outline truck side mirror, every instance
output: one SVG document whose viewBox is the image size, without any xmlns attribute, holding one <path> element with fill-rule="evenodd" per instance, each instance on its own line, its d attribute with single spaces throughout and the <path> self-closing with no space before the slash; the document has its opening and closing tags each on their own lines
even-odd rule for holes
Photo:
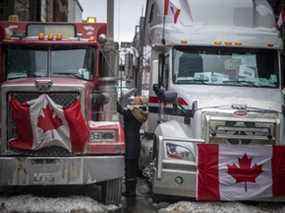
<svg viewBox="0 0 285 213">
<path fill-rule="evenodd" d="M 193 109 L 191 110 L 186 110 L 185 113 L 184 120 L 184 124 L 189 125 L 191 124 L 191 119 L 193 116 Z"/>
<path fill-rule="evenodd" d="M 188 125 L 192 124 L 191 123 L 191 118 L 193 118 L 196 111 L 197 111 L 198 107 L 198 102 L 196 101 L 195 100 L 192 104 L 192 108 L 193 109 L 189 110 L 190 109 L 186 110 L 184 118 L 184 123 Z"/>
<path fill-rule="evenodd" d="M 177 93 L 174 91 L 164 91 L 163 97 L 162 100 L 163 101 L 167 103 L 175 103 L 177 99 Z"/>
<path fill-rule="evenodd" d="M 153 86 L 153 90 L 158 97 L 162 102 L 169 103 L 175 103 L 177 99 L 177 93 L 174 91 L 164 91 L 166 90 L 158 85 L 160 84 L 154 84 Z"/>
<path fill-rule="evenodd" d="M 161 89 L 159 85 L 160 84 L 153 84 L 153 90 L 158 97 L 161 95 Z"/>
</svg>

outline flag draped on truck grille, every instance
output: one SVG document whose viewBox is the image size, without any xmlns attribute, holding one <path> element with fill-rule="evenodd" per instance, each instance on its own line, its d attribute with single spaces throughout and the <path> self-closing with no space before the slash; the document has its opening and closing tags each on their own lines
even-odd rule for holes
<svg viewBox="0 0 285 213">
<path fill-rule="evenodd" d="M 255 200 L 281 196 L 285 196 L 285 147 L 281 146 L 262 146 L 240 145 L 232 145 L 200 144 L 198 146 L 197 169 L 197 187 L 196 196 L 197 200 L 224 200 L 228 201 L 235 200 Z"/>
<path fill-rule="evenodd" d="M 16 125 L 16 130 L 17 136 L 9 141 L 9 147 L 13 149 L 26 150 L 38 150 L 45 147 L 55 146 L 59 146 L 64 148 L 71 152 L 84 152 L 84 147 L 89 137 L 88 127 L 80 110 L 80 104 L 79 100 L 76 100 L 68 106 L 64 107 L 57 104 L 47 95 L 43 94 L 36 99 L 26 102 L 21 103 L 14 97 L 11 98 L 10 105 L 12 112 L 12 118 Z"/>
</svg>

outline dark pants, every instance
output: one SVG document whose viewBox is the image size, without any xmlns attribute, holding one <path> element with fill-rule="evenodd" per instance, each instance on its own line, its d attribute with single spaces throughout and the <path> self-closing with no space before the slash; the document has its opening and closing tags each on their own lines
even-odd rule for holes
<svg viewBox="0 0 285 213">
<path fill-rule="evenodd" d="M 126 194 L 129 195 L 135 195 L 136 193 L 137 174 L 138 168 L 138 159 L 127 159 L 126 158 L 125 163 L 126 168 L 125 166 L 126 190 Z"/>
</svg>

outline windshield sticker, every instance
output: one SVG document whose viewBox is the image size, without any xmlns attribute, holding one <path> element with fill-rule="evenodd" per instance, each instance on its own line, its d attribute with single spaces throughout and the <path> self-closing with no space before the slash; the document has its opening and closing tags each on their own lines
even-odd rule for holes
<svg viewBox="0 0 285 213">
<path fill-rule="evenodd" d="M 229 77 L 229 79 L 237 79 L 239 72 L 239 68 L 241 63 L 241 59 L 231 58 L 233 59 L 229 59 L 225 60 L 224 64 L 225 70 L 225 75 L 226 73 Z"/>
<path fill-rule="evenodd" d="M 208 77 L 206 73 L 195 73 L 194 75 L 194 79 L 199 80 L 209 81 L 209 75 Z"/>
<path fill-rule="evenodd" d="M 270 81 L 273 83 L 277 83 L 277 75 L 273 74 L 271 74 L 270 77 Z"/>
<path fill-rule="evenodd" d="M 256 76 L 256 71 L 255 67 L 251 67 L 246 65 L 240 65 L 239 74 L 240 77 L 253 78 L 257 77 Z"/>
<path fill-rule="evenodd" d="M 85 79 L 89 79 L 90 78 L 90 74 L 88 70 L 85 68 L 80 68 L 78 71 L 78 72 L 82 78 L 83 77 Z"/>
</svg>

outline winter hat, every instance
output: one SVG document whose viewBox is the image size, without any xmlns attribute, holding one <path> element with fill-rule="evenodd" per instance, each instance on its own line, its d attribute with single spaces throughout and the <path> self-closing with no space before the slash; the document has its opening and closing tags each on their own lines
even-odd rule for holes
<svg viewBox="0 0 285 213">
<path fill-rule="evenodd" d="M 147 98 L 146 98 L 142 96 L 136 96 L 132 98 L 131 105 L 129 108 L 132 114 L 139 122 L 143 123 L 147 120 L 148 114 L 145 110 L 142 109 L 143 106 L 147 104 Z"/>
</svg>

